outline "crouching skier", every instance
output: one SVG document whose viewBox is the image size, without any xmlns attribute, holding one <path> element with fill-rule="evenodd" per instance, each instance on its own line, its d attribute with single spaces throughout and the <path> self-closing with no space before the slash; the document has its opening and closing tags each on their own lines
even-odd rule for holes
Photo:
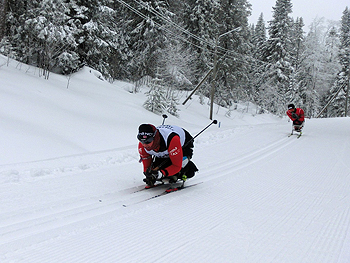
<svg viewBox="0 0 350 263">
<path fill-rule="evenodd" d="M 139 141 L 138 149 L 143 166 L 143 172 L 145 176 L 144 182 L 148 185 L 145 187 L 153 187 L 157 181 L 174 183 L 181 179 L 184 183 L 189 178 L 193 177 L 198 170 L 195 164 L 191 160 L 193 153 L 193 137 L 184 129 L 180 127 L 171 125 L 163 125 L 156 127 L 151 124 L 140 124 L 137 137 Z"/>
<path fill-rule="evenodd" d="M 305 120 L 304 115 L 304 111 L 300 108 L 296 108 L 294 104 L 289 104 L 288 107 L 288 109 L 286 113 L 291 120 L 293 121 L 293 125 L 294 131 L 299 132 L 301 136 L 303 125 L 304 127 Z M 293 131 L 292 129 L 292 133 L 293 135 Z"/>
</svg>

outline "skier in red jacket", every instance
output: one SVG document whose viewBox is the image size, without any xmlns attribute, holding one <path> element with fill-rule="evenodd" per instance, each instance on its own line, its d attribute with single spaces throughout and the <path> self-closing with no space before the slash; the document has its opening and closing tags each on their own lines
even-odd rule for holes
<svg viewBox="0 0 350 263">
<path fill-rule="evenodd" d="M 195 164 L 190 160 L 193 154 L 193 137 L 184 129 L 180 127 L 171 125 L 163 125 L 156 127 L 151 124 L 140 124 L 137 137 L 139 141 L 138 149 L 143 166 L 143 171 L 146 178 L 143 181 L 151 188 L 158 181 L 166 182 L 165 178 L 170 183 L 174 183 L 179 179 L 183 181 L 194 176 L 195 172 L 198 170 Z"/>
<path fill-rule="evenodd" d="M 288 109 L 286 113 L 293 122 L 294 131 L 301 132 L 302 129 L 305 121 L 304 116 L 304 111 L 300 108 L 296 108 L 294 104 L 289 104 L 288 107 Z"/>
</svg>

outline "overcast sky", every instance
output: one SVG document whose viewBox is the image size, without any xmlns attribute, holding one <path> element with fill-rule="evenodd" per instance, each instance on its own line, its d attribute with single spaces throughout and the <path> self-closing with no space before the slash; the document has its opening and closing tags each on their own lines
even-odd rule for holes
<svg viewBox="0 0 350 263">
<path fill-rule="evenodd" d="M 315 17 L 319 18 L 323 17 L 330 20 L 340 21 L 343 13 L 346 7 L 350 8 L 350 0 L 292 0 L 293 7 L 292 9 L 293 13 L 290 15 L 294 18 L 301 17 L 304 19 L 305 26 L 304 30 L 307 29 Z M 252 6 L 252 14 L 248 22 L 256 24 L 259 17 L 261 13 L 263 13 L 265 22 L 272 20 L 272 7 L 274 7 L 276 3 L 276 0 L 248 0 Z"/>
</svg>

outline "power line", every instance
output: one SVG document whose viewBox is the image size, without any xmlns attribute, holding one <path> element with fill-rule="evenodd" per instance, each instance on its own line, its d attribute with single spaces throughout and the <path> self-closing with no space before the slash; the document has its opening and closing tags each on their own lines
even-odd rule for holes
<svg viewBox="0 0 350 263">
<path fill-rule="evenodd" d="M 216 43 L 209 42 L 205 39 L 201 38 L 185 29 L 174 22 L 170 18 L 165 16 L 161 13 L 157 11 L 151 6 L 146 5 L 136 0 L 134 2 L 151 13 L 156 17 L 161 19 L 180 31 L 182 33 L 192 38 L 209 46 L 213 46 L 215 49 Z M 238 60 L 245 63 L 248 59 L 259 62 L 265 64 L 270 64 L 255 58 L 248 55 L 242 54 L 235 51 L 224 48 L 220 46 L 217 46 L 217 52 L 221 52 L 226 54 L 224 56 L 233 60 Z M 210 50 L 205 47 L 196 44 L 188 40 L 177 33 L 167 28 L 162 25 L 151 19 L 155 25 L 170 34 L 176 37 L 186 43 L 200 49 L 204 50 L 213 55 L 215 54 L 215 50 Z M 116 0 L 118 2 L 126 7 L 137 15 L 146 20 L 151 18 L 149 17 L 130 5 L 125 2 L 126 1 L 120 0 Z"/>
</svg>

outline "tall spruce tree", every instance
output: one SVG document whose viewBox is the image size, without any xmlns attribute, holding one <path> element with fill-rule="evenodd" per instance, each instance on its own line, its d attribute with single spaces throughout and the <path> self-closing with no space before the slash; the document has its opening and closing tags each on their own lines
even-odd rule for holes
<svg viewBox="0 0 350 263">
<path fill-rule="evenodd" d="M 114 4 L 107 0 L 90 0 L 86 1 L 78 0 L 66 0 L 70 2 L 70 24 L 76 28 L 75 32 L 75 36 L 79 45 L 77 49 L 79 54 L 80 59 L 83 64 L 90 66 L 101 72 L 106 77 L 113 79 L 122 77 L 123 70 L 118 67 L 127 59 L 125 54 L 128 54 L 125 50 L 127 47 L 124 36 L 119 28 L 116 9 Z"/>
<path fill-rule="evenodd" d="M 266 50 L 265 59 L 269 64 L 266 69 L 265 83 L 268 83 L 265 88 L 270 89 L 269 94 L 273 94 L 270 101 L 270 111 L 277 114 L 284 114 L 285 110 L 285 105 L 290 102 L 294 95 L 292 90 L 294 81 L 291 77 L 293 72 L 291 51 L 292 47 L 291 33 L 291 29 L 293 26 L 293 22 L 289 14 L 292 13 L 292 5 L 291 0 L 277 0 L 276 4 L 273 8 L 273 19 L 269 23 L 269 37 Z"/>
<path fill-rule="evenodd" d="M 218 26 L 217 41 L 218 58 L 222 58 L 217 64 L 217 72 L 216 83 L 218 96 L 220 101 L 216 101 L 223 106 L 230 106 L 233 102 L 237 102 L 241 100 L 247 100 L 250 92 L 248 83 L 250 67 L 249 61 L 247 59 L 251 47 L 249 43 L 250 33 L 248 25 L 248 18 L 251 13 L 251 6 L 247 0 L 220 0 L 221 5 L 216 20 Z M 220 103 L 221 100 L 224 104 Z"/>
<path fill-rule="evenodd" d="M 329 108 L 329 116 L 347 116 L 349 111 L 349 101 L 348 103 L 350 80 L 350 11 L 347 6 L 343 13 L 341 20 L 340 40 L 339 55 L 339 60 L 341 67 L 341 69 L 337 76 L 337 78 L 331 90 L 331 94 L 335 94 L 339 89 L 341 89 L 334 101 Z"/>
<path fill-rule="evenodd" d="M 253 49 L 252 54 L 255 59 L 262 60 L 264 59 L 264 55 L 265 51 L 264 51 L 266 47 L 267 35 L 265 22 L 263 17 L 263 13 L 261 13 L 258 19 L 256 26 L 254 27 L 252 39 Z"/>
<path fill-rule="evenodd" d="M 137 14 L 133 11 L 129 11 L 125 20 L 126 22 L 126 29 L 128 32 L 128 44 L 130 52 L 132 52 L 133 56 L 128 62 L 129 70 L 133 72 L 132 80 L 137 80 L 146 75 L 153 77 L 155 77 L 157 70 L 159 57 L 163 50 L 167 44 L 167 40 L 165 32 L 165 28 L 173 14 L 168 9 L 167 2 L 162 0 L 140 0 L 133 3 L 134 10 L 137 10 Z"/>
<path fill-rule="evenodd" d="M 192 34 L 185 34 L 185 36 L 188 40 L 187 46 L 195 55 L 196 66 L 195 75 L 195 79 L 201 79 L 206 71 L 212 67 L 213 50 L 215 49 L 215 38 L 217 35 L 217 24 L 215 19 L 219 8 L 219 2 L 208 0 L 190 0 L 185 3 L 183 21 L 185 29 Z"/>
<path fill-rule="evenodd" d="M 263 89 L 261 89 L 263 82 L 262 80 L 263 78 L 265 66 L 264 57 L 266 45 L 267 37 L 267 32 L 265 22 L 263 17 L 263 13 L 261 13 L 258 19 L 256 26 L 252 26 L 252 40 L 251 38 L 252 46 L 252 51 L 251 53 L 253 57 L 252 65 L 252 69 L 250 75 L 250 80 L 249 82 L 251 86 L 252 91 L 252 95 L 251 97 L 254 102 L 260 106 L 264 107 L 265 98 Z"/>
<path fill-rule="evenodd" d="M 308 85 L 306 74 L 303 67 L 303 62 L 305 58 L 305 43 L 303 27 L 304 26 L 303 19 L 298 17 L 294 22 L 293 20 L 293 26 L 291 30 L 291 38 L 292 44 L 290 53 L 292 66 L 294 70 L 291 75 L 291 79 L 292 81 L 290 90 L 292 95 L 288 99 L 296 104 L 302 106 L 305 112 L 309 115 L 312 111 L 313 105 L 318 104 L 314 101 L 318 98 L 312 95 L 316 95 L 314 88 Z"/>
</svg>

